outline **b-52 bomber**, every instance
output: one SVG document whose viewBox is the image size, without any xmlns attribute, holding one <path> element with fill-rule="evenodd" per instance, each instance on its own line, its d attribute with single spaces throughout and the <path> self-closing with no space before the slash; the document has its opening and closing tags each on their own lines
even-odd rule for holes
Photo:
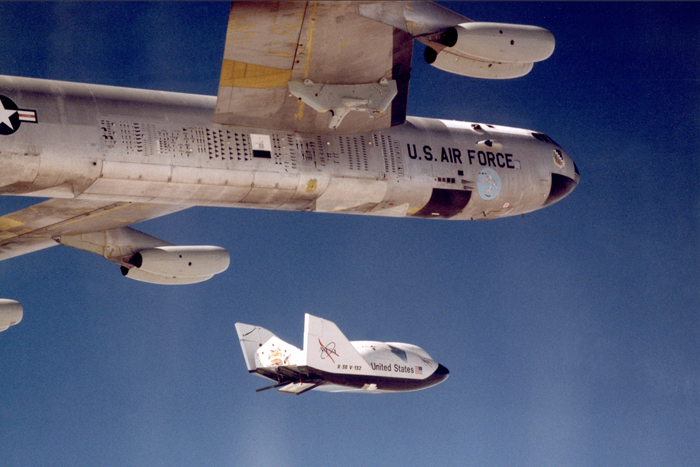
<svg viewBox="0 0 700 467">
<path fill-rule="evenodd" d="M 542 132 L 488 124 L 405 116 L 414 39 L 426 44 L 425 60 L 439 70 L 489 80 L 521 77 L 554 52 L 554 37 L 548 30 L 533 26 L 477 22 L 431 2 L 232 2 L 217 97 L 4 76 L 0 77 L 0 194 L 49 198 L 35 205 L 0 217 L 0 261 L 59 244 L 91 252 L 117 264 L 127 278 L 159 284 L 185 284 L 203 281 L 225 270 L 231 262 L 227 251 L 217 246 L 176 246 L 128 226 L 195 206 L 251 208 L 455 220 L 493 219 L 524 214 L 553 204 L 571 192 L 580 181 L 576 166 L 565 150 Z"/>
<path fill-rule="evenodd" d="M 274 385 L 262 388 L 257 391 L 277 388 L 279 392 L 298 395 L 313 389 L 328 392 L 345 392 L 378 393 L 412 391 L 428 388 L 446 380 L 450 372 L 444 366 L 436 362 L 420 347 L 405 343 L 366 341 L 349 341 L 333 322 L 307 314 L 305 318 L 303 350 L 283 341 L 265 328 L 239 323 L 235 324 L 248 372 L 275 381 Z"/>
</svg>

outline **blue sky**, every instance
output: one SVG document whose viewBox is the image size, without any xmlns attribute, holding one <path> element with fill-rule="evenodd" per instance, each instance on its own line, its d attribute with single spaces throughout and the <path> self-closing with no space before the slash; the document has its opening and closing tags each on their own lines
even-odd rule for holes
<svg viewBox="0 0 700 467">
<path fill-rule="evenodd" d="M 0 297 L 20 300 L 26 309 L 23 322 L 0 335 L 0 437 L 3 441 L 2 465 L 286 465 L 324 466 L 329 464 L 503 466 L 695 465 L 700 457 L 700 254 L 700 6 L 696 3 L 494 3 L 450 3 L 451 8 L 474 20 L 534 24 L 551 30 L 558 42 L 554 54 L 525 77 L 508 81 L 482 81 L 446 74 L 423 63 L 421 45 L 416 45 L 409 101 L 410 115 L 509 125 L 543 131 L 573 155 L 581 173 L 581 185 L 562 202 L 524 217 L 482 222 L 455 222 L 247 210 L 196 208 L 138 225 L 138 229 L 177 244 L 211 244 L 226 247 L 233 258 L 229 270 L 205 283 L 182 287 L 154 286 L 124 279 L 115 265 L 85 252 L 57 247 L 0 263 Z M 228 11 L 228 3 L 17 3 L 0 3 L 1 74 L 206 94 L 216 94 Z M 419 344 L 451 371 L 449 380 L 427 391 L 379 396 L 310 393 L 297 397 L 254 391 L 266 381 L 247 374 L 234 328 L 235 321 L 261 325 L 300 348 L 305 312 L 333 320 L 349 337 Z M 38 199 L 1 197 L 0 215 L 34 204 Z"/>
</svg>

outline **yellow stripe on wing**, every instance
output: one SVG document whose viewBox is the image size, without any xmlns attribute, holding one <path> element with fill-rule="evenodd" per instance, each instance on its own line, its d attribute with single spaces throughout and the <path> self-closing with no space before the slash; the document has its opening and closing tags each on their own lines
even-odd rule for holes
<svg viewBox="0 0 700 467">
<path fill-rule="evenodd" d="M 220 86 L 251 88 L 263 88 L 286 87 L 291 78 L 292 70 L 286 70 L 229 60 L 224 59 L 222 65 L 222 71 L 220 81 Z"/>
<path fill-rule="evenodd" d="M 311 55 L 311 50 L 313 39 L 313 34 L 316 20 L 317 2 L 313 2 L 313 4 L 310 21 L 310 25 L 308 35 L 308 39 L 306 47 L 306 55 L 305 64 L 304 79 L 307 79 L 309 74 Z M 295 120 L 300 120 L 303 118 L 304 110 L 304 102 L 300 99 L 298 103 L 298 109 L 294 116 Z"/>
</svg>

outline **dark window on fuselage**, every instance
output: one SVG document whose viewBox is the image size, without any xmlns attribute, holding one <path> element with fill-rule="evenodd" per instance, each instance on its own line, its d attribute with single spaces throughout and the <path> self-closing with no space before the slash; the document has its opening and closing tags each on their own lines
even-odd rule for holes
<svg viewBox="0 0 700 467">
<path fill-rule="evenodd" d="M 540 141 L 553 144 L 559 146 L 555 141 L 546 135 L 542 133 L 532 132 L 531 135 Z"/>
<path fill-rule="evenodd" d="M 407 356 L 406 352 L 393 346 L 389 345 L 389 347 L 392 353 L 398 356 L 402 361 L 407 362 Z"/>
<path fill-rule="evenodd" d="M 253 157 L 260 158 L 265 158 L 270 159 L 271 157 L 271 153 L 270 151 L 260 150 L 253 150 Z"/>
</svg>

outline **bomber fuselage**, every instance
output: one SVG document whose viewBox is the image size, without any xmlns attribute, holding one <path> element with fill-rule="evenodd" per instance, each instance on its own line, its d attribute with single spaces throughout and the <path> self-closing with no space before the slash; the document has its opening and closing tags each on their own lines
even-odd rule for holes
<svg viewBox="0 0 700 467">
<path fill-rule="evenodd" d="M 542 133 L 500 126 L 411 117 L 402 125 L 365 134 L 338 134 L 316 135 L 212 124 L 217 97 L 0 76 L 0 124 L 0 194 L 175 204 L 366 214 L 402 217 L 465 219 L 497 218 L 531 212 L 561 199 L 573 189 L 580 179 L 574 163 L 563 149 Z"/>
</svg>

